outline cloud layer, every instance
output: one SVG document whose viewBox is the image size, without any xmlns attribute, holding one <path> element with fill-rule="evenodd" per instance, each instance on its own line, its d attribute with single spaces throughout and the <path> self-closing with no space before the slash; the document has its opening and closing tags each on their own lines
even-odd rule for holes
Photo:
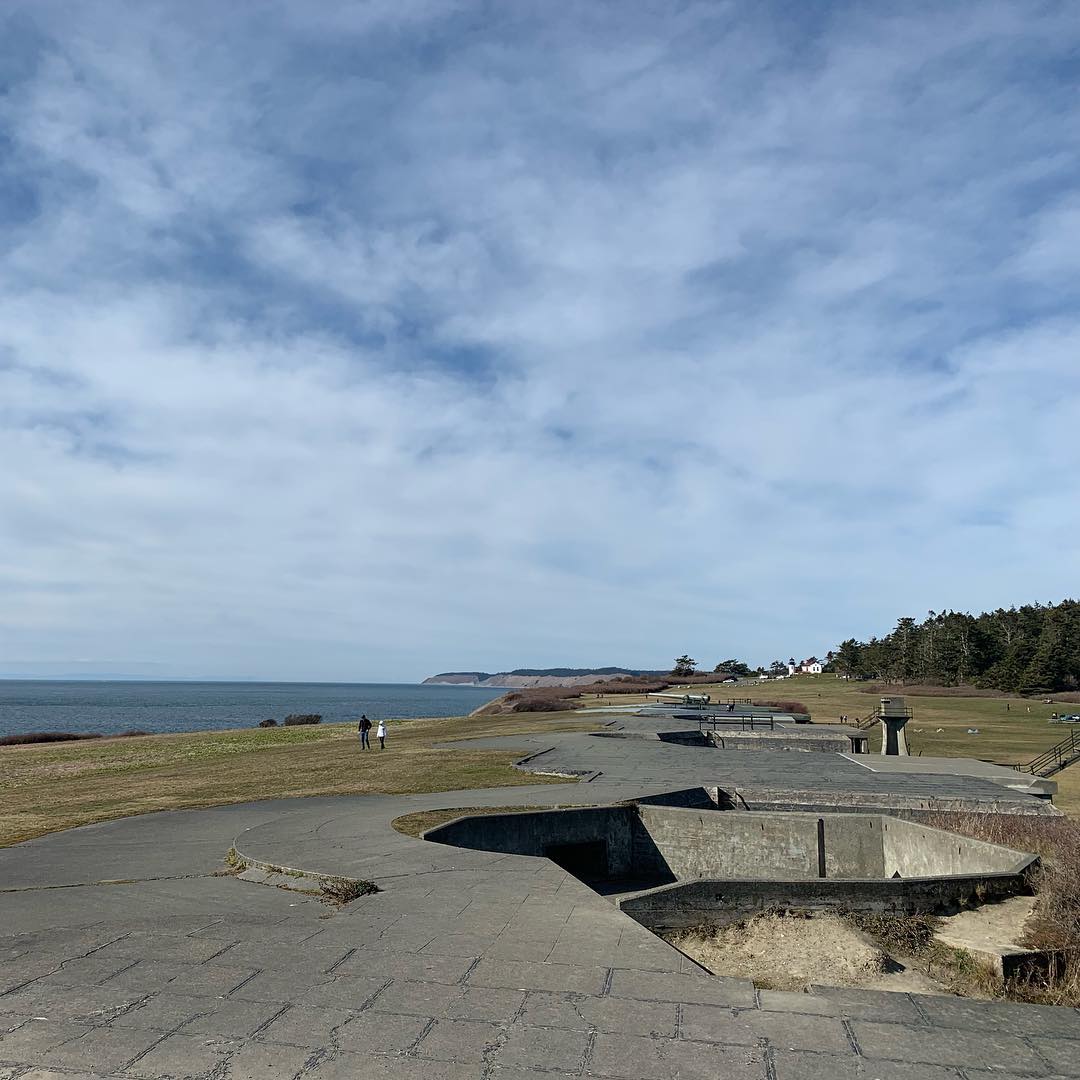
<svg viewBox="0 0 1080 1080">
<path fill-rule="evenodd" d="M 447 668 L 606 663 L 658 666 L 686 649 L 704 661 L 737 654 L 762 662 L 886 630 L 896 615 L 1056 598 L 1076 590 L 1080 447 L 1080 205 L 1075 84 L 1080 17 L 1070 5 L 993 2 L 907 5 L 896 15 L 859 5 L 534 3 L 96 3 L 9 4 L 0 37 L 0 671 L 65 663 L 191 675 L 404 680 Z"/>
</svg>

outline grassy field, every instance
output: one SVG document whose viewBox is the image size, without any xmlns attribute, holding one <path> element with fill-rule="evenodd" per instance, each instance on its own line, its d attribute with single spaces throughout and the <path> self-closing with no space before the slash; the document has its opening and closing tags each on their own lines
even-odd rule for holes
<svg viewBox="0 0 1080 1080">
<path fill-rule="evenodd" d="M 0 846 L 72 826 L 158 810 L 201 807 L 269 798 L 342 794 L 409 793 L 516 785 L 546 781 L 512 770 L 513 752 L 441 748 L 437 743 L 456 738 L 595 728 L 599 717 L 569 713 L 395 721 L 386 752 L 359 753 L 354 725 L 331 725 L 158 736 L 0 748 Z M 1051 711 L 1073 711 L 1077 706 L 1036 704 L 1022 699 L 907 696 L 916 714 L 908 729 L 913 754 L 964 756 L 1005 763 L 1026 761 L 1065 736 L 1067 728 L 1046 722 Z M 806 676 L 771 685 L 744 687 L 698 687 L 720 700 L 730 696 L 803 701 L 818 722 L 865 715 L 875 707 L 876 695 L 860 692 L 863 685 L 825 677 Z M 1055 776 L 1059 789 L 1057 806 L 1080 816 L 1080 765 Z M 634 698 L 586 699 L 586 704 L 633 704 Z"/>
<path fill-rule="evenodd" d="M 911 754 L 967 757 L 1004 764 L 1021 763 L 1031 759 L 1068 735 L 1069 727 L 1048 722 L 1051 713 L 1080 712 L 1076 703 L 1034 701 L 1016 697 L 971 697 L 910 695 L 898 686 L 891 693 L 903 695 L 915 714 L 907 729 Z M 867 716 L 876 705 L 881 692 L 866 692 L 867 684 L 824 676 L 798 676 L 775 683 L 734 687 L 730 685 L 694 685 L 693 693 L 710 693 L 715 701 L 748 697 L 755 701 L 795 700 L 807 705 L 815 722 L 836 722 L 842 714 L 851 718 Z M 1060 789 L 1055 803 L 1066 812 L 1080 814 L 1080 765 L 1075 765 L 1053 777 Z M 611 696 L 601 699 L 587 698 L 585 706 L 618 704 L 623 698 Z M 875 730 L 870 747 L 876 752 L 881 748 Z M 968 728 L 978 729 L 978 734 L 968 734 Z"/>
<path fill-rule="evenodd" d="M 547 778 L 526 775 L 510 767 L 517 756 L 509 751 L 444 749 L 434 744 L 466 734 L 476 737 L 591 728 L 596 722 L 569 714 L 533 714 L 490 718 L 397 721 L 391 724 L 386 751 L 359 752 L 354 724 L 345 724 L 156 736 L 0 748 L 0 847 L 68 827 L 153 811 L 200 807 L 281 797 L 376 793 L 412 793 L 550 782 Z"/>
</svg>

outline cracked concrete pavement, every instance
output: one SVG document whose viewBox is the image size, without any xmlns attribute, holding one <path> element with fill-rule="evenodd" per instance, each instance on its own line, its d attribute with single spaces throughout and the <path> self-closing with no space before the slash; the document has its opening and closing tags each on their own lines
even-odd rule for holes
<svg viewBox="0 0 1080 1080">
<path fill-rule="evenodd" d="M 406 837 L 389 826 L 399 814 L 447 806 L 590 804 L 636 797 L 776 765 L 747 759 L 744 751 L 664 752 L 641 766 L 639 740 L 598 740 L 607 767 L 592 783 L 405 796 L 314 798 L 151 815 L 63 832 L 0 851 L 0 1080 L 199 1077 L 205 1080 L 380 1078 L 443 1080 L 547 1080 L 556 1077 L 602 1077 L 608 1080 L 977 1080 L 1080 1076 L 1080 1015 L 1077 1010 L 821 988 L 808 995 L 757 990 L 749 981 L 710 976 L 571 876 L 544 859 L 450 848 Z M 234 842 L 243 854 L 277 864 L 374 880 L 382 891 L 335 910 L 307 896 L 220 876 L 223 855 Z M 569 734 L 544 739 L 571 765 L 593 747 Z"/>
</svg>

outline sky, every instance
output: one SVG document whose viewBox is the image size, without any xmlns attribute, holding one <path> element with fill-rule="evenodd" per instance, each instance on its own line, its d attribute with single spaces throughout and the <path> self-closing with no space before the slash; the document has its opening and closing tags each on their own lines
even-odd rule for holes
<svg viewBox="0 0 1080 1080">
<path fill-rule="evenodd" d="M 755 664 L 818 653 L 933 609 L 980 610 L 1075 595 L 1080 572 L 1080 7 L 1036 0 L 912 3 L 411 0 L 206 2 L 9 0 L 0 13 L 0 674 L 118 673 L 175 677 L 408 681 L 439 671 L 613 664 L 657 669 L 686 651 L 706 665 L 737 655 Z"/>
</svg>

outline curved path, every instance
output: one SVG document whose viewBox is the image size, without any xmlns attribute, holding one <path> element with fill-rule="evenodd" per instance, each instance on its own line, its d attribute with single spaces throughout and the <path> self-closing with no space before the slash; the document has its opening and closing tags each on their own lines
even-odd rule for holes
<svg viewBox="0 0 1080 1080">
<path fill-rule="evenodd" d="M 1080 1013 L 1070 1010 L 908 995 L 819 989 L 814 995 L 756 991 L 749 981 L 709 976 L 548 860 L 442 847 L 396 833 L 389 823 L 403 813 L 445 806 L 601 803 L 687 785 L 693 753 L 669 770 L 671 745 L 639 775 L 640 740 L 592 740 L 572 735 L 544 739 L 559 762 L 612 765 L 590 783 L 428 795 L 319 798 L 150 815 L 61 833 L 0 851 L 0 1080 L 187 1077 L 223 1080 L 422 1078 L 426 1080 L 535 1080 L 584 1076 L 623 1080 L 956 1080 L 1080 1076 Z M 382 890 L 336 911 L 304 895 L 216 875 L 233 843 L 246 855 L 270 863 L 375 880 Z M 716 784 L 715 772 L 774 766 L 713 750 L 695 782 Z"/>
</svg>

